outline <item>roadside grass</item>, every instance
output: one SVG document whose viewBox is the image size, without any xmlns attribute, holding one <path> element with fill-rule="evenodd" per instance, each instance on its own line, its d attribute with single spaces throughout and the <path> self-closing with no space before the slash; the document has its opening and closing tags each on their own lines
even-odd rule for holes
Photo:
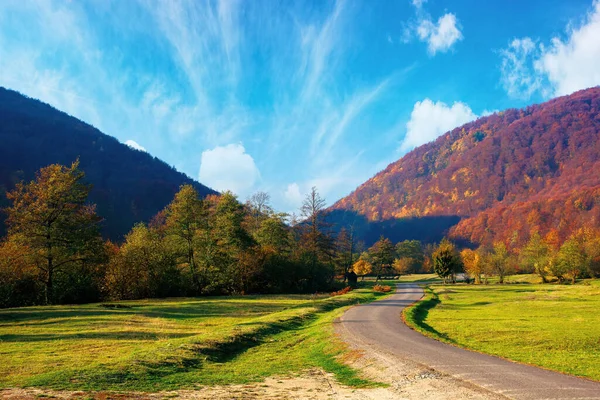
<svg viewBox="0 0 600 400">
<path fill-rule="evenodd" d="M 341 362 L 346 347 L 334 336 L 333 322 L 350 305 L 372 301 L 386 296 L 372 291 L 370 283 L 343 296 L 316 295 L 250 296 L 131 301 L 73 306 L 32 307 L 0 310 L 0 388 L 21 387 L 36 387 L 77 390 L 150 391 L 189 389 L 204 385 L 225 384 L 240 384 L 260 381 L 269 376 L 293 374 L 312 367 L 319 367 L 334 374 L 342 384 L 358 387 L 379 386 L 379 384 L 362 379 L 357 372 Z"/>
<path fill-rule="evenodd" d="M 600 280 L 586 280 L 574 285 L 540 284 L 470 285 L 431 285 L 425 289 L 425 299 L 404 310 L 404 320 L 413 328 L 428 336 L 462 347 L 569 374 L 600 380 L 600 284 Z"/>
</svg>

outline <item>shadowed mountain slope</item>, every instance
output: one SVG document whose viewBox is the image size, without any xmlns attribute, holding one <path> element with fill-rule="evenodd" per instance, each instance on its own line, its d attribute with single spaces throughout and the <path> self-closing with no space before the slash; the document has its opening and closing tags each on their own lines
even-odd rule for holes
<svg viewBox="0 0 600 400">
<path fill-rule="evenodd" d="M 136 222 L 148 221 L 171 201 L 181 184 L 192 184 L 204 196 L 215 192 L 174 169 L 162 161 L 144 152 L 135 150 L 91 126 L 44 103 L 24 96 L 14 91 L 0 88 L 0 207 L 5 207 L 7 203 L 5 192 L 11 190 L 17 181 L 33 179 L 37 170 L 50 164 L 57 163 L 68 165 L 79 157 L 80 167 L 86 174 L 86 180 L 93 185 L 89 200 L 97 205 L 98 214 L 105 219 L 103 226 L 104 237 L 119 241 Z M 4 233 L 4 215 L 0 214 L 0 236 Z"/>
</svg>

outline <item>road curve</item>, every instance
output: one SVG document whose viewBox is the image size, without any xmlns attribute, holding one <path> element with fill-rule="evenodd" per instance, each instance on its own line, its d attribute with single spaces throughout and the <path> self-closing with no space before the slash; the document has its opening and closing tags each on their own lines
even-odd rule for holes
<svg viewBox="0 0 600 400">
<path fill-rule="evenodd" d="M 455 347 L 424 336 L 405 325 L 401 319 L 402 309 L 423 297 L 423 290 L 416 284 L 398 284 L 397 293 L 382 300 L 349 309 L 341 318 L 338 325 L 338 331 L 344 339 L 359 343 L 363 350 L 385 352 L 401 359 L 408 360 L 421 364 L 460 380 L 468 382 L 498 394 L 515 399 L 600 399 L 600 383 L 565 375 L 475 352 Z"/>
</svg>

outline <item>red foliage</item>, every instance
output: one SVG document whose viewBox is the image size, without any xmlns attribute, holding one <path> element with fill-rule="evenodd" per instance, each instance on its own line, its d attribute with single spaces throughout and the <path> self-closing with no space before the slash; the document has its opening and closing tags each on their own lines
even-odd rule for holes
<svg viewBox="0 0 600 400">
<path fill-rule="evenodd" d="M 348 286 L 338 291 L 334 292 L 333 292 L 329 295 L 333 296 L 337 296 L 346 294 L 352 291 L 352 287 Z"/>
<path fill-rule="evenodd" d="M 511 241 L 517 244 L 526 241 L 532 228 L 539 229 L 542 235 L 555 228 L 561 240 L 580 227 L 600 224 L 600 86 L 519 110 L 512 109 L 482 118 L 450 131 L 433 142 L 417 148 L 363 184 L 350 195 L 333 205 L 332 209 L 348 210 L 366 216 L 369 221 L 380 221 L 408 217 L 457 215 L 463 219 L 450 232 L 452 237 L 467 239 L 475 243 L 488 243 L 498 240 Z"/>
<path fill-rule="evenodd" d="M 375 285 L 373 288 L 374 291 L 379 292 L 386 293 L 391 291 L 391 287 L 387 285 Z"/>
</svg>

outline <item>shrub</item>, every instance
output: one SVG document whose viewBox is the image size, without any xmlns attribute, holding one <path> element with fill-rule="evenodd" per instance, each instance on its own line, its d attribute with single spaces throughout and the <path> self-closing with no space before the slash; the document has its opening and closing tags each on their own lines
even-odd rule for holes
<svg viewBox="0 0 600 400">
<path fill-rule="evenodd" d="M 343 295 L 349 293 L 352 289 L 351 285 L 346 287 L 338 291 L 334 292 L 331 293 L 331 296 L 336 296 Z"/>
<path fill-rule="evenodd" d="M 375 285 L 373 288 L 374 291 L 379 292 L 386 293 L 391 291 L 391 287 L 387 285 Z"/>
</svg>

